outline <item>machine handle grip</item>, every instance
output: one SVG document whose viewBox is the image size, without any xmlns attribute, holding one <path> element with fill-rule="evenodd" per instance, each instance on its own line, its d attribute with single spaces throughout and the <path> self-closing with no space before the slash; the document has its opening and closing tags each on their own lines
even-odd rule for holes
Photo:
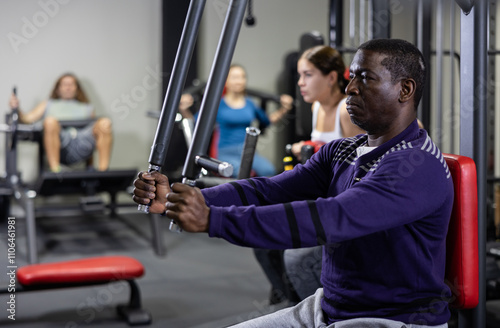
<svg viewBox="0 0 500 328">
<path fill-rule="evenodd" d="M 216 172 L 222 176 L 226 177 L 230 177 L 233 173 L 233 166 L 230 164 L 226 162 L 220 161 L 216 159 L 211 158 L 207 156 L 196 156 L 195 159 L 195 163 L 203 168 L 213 172 Z"/>
<path fill-rule="evenodd" d="M 142 204 L 138 205 L 138 211 L 146 213 L 149 213 L 149 204 L 143 205 L 145 204 Z M 161 167 L 159 166 L 154 165 L 150 164 L 149 167 L 148 172 L 151 172 L 160 171 Z"/>
</svg>

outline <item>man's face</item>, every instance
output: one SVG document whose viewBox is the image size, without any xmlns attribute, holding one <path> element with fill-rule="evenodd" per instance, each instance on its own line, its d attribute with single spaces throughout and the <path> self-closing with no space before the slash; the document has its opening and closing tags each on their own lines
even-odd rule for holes
<svg viewBox="0 0 500 328">
<path fill-rule="evenodd" d="M 350 81 L 346 88 L 347 100 L 347 109 L 350 115 L 352 122 L 372 135 L 381 135 L 387 132 L 398 113 L 398 106 L 401 87 L 400 81 L 392 83 L 391 78 L 391 74 L 381 63 L 386 56 L 377 52 L 365 50 L 358 50 L 353 59 L 350 69 Z"/>
</svg>

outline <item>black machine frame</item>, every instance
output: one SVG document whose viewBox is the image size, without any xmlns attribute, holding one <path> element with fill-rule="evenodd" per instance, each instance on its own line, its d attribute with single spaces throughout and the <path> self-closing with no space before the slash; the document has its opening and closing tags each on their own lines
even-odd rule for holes
<svg viewBox="0 0 500 328">
<path fill-rule="evenodd" d="M 473 158 L 476 164 L 478 173 L 479 263 L 480 284 L 479 289 L 479 305 L 474 309 L 467 311 L 459 311 L 460 327 L 485 327 L 485 287 L 486 203 L 486 134 L 487 89 L 485 83 L 478 79 L 486 79 L 487 67 L 487 0 L 472 1 L 455 0 L 462 10 L 461 25 L 461 58 L 460 63 L 461 73 L 461 102 L 460 109 L 461 117 L 467 117 L 460 124 L 460 154 Z M 198 120 L 182 173 L 184 183 L 191 184 L 197 177 L 201 168 L 195 161 L 195 157 L 205 152 L 215 118 L 219 96 L 222 92 L 224 80 L 228 70 L 247 1 L 241 0 L 231 1 L 202 105 L 201 114 L 203 119 Z M 150 158 L 150 170 L 160 169 L 163 162 L 164 149 L 168 143 L 169 135 L 160 133 L 173 125 L 173 120 L 160 119 Z M 330 0 L 330 44 L 342 50 L 342 12 L 343 0 Z M 418 45 L 428 60 L 431 54 L 428 18 L 430 0 L 420 0 L 417 5 L 422 16 L 419 25 L 421 29 L 418 39 Z M 390 38 L 390 16 L 383 22 L 372 21 L 373 38 Z M 371 5 L 374 13 L 372 17 L 377 18 L 376 13 L 390 12 L 390 1 L 380 0 L 372 0 Z M 429 90 L 424 94 L 422 118 L 424 124 L 430 122 L 429 105 Z M 173 116 L 179 99 L 170 98 L 175 100 L 171 108 L 163 108 L 161 116 Z M 204 7 L 204 1 L 192 0 L 190 6 L 198 9 Z M 182 39 L 178 49 L 185 47 L 187 43 L 196 43 L 195 37 L 190 39 Z M 176 87 L 174 94 L 180 96 L 184 79 Z M 182 53 L 178 53 L 176 60 L 182 59 Z M 168 91 L 165 100 L 170 100 Z M 186 25 L 183 34 L 188 32 Z M 186 22 L 192 18 L 189 14 Z M 348 51 L 353 49 L 343 49 Z"/>
</svg>

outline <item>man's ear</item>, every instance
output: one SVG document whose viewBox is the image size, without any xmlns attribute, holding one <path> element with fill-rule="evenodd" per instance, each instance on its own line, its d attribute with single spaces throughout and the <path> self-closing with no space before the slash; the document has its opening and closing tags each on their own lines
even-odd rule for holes
<svg viewBox="0 0 500 328">
<path fill-rule="evenodd" d="M 399 98 L 399 102 L 403 103 L 408 101 L 413 98 L 416 88 L 416 83 L 413 79 L 409 78 L 408 78 L 401 81 L 401 88 Z"/>
</svg>

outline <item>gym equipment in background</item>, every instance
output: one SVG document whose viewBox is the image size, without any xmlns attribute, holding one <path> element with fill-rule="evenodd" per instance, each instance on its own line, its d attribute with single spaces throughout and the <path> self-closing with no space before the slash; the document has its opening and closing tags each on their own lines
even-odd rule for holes
<svg viewBox="0 0 500 328">
<path fill-rule="evenodd" d="M 234 51 L 248 0 L 232 0 L 229 5 L 221 35 L 204 95 L 194 133 L 192 142 L 189 148 L 182 174 L 182 183 L 194 186 L 202 168 L 209 169 L 213 166 L 226 165 L 206 157 L 210 136 L 215 122 L 218 106 Z M 185 70 L 182 66 L 187 65 L 192 54 L 204 7 L 206 1 L 198 0 L 192 0 L 187 16 L 172 73 L 154 140 L 149 159 L 149 171 L 160 171 L 167 150 L 185 79 Z M 174 221 L 171 221 L 170 229 L 174 231 L 180 231 Z M 140 205 L 138 209 L 148 213 L 148 207 Z M 208 160 L 205 161 L 196 160 L 202 157 Z M 203 167 L 211 161 L 211 167 Z"/>
</svg>

